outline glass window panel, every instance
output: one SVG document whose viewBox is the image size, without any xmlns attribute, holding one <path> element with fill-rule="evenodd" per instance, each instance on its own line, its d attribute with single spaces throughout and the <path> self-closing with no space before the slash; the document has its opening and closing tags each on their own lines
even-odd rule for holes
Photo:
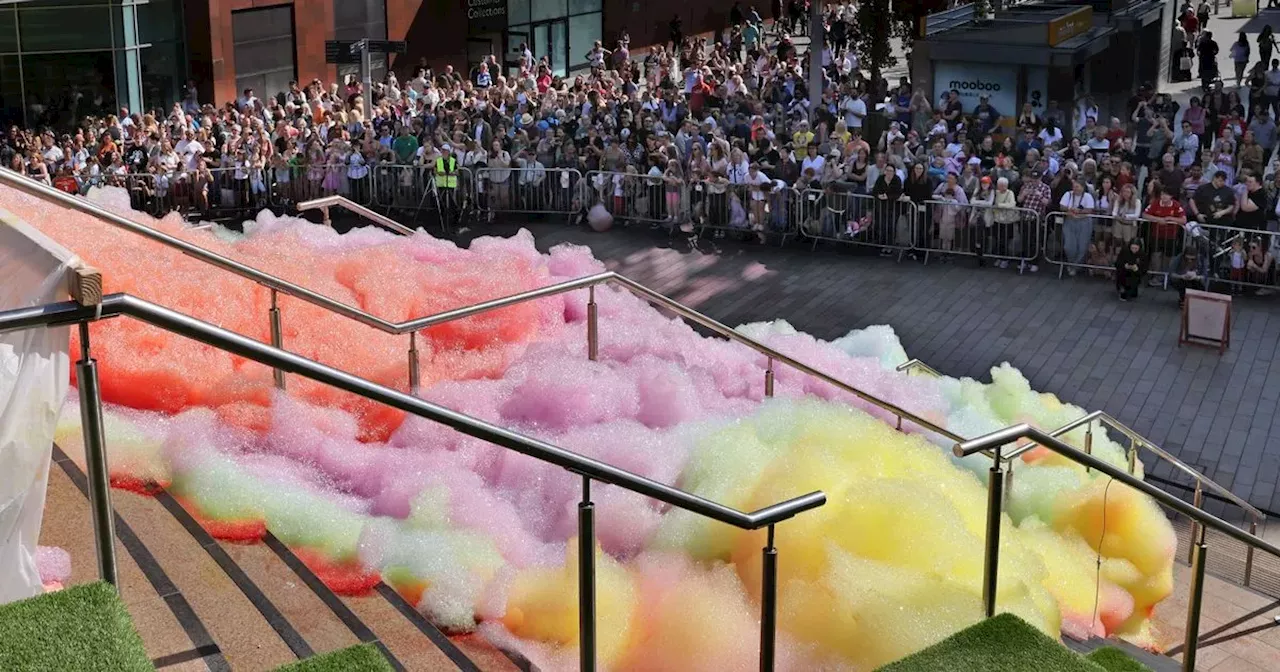
<svg viewBox="0 0 1280 672">
<path fill-rule="evenodd" d="M 156 43 L 180 40 L 182 35 L 181 14 L 176 0 L 152 0 L 147 4 L 137 6 L 139 43 Z"/>
<path fill-rule="evenodd" d="M 142 97 L 144 105 L 147 109 L 162 109 L 167 111 L 181 98 L 184 73 L 184 50 L 180 42 L 161 42 L 141 50 L 142 86 Z"/>
<path fill-rule="evenodd" d="M 112 38 L 110 28 L 112 24 L 111 8 L 105 7 L 82 7 L 62 9 L 38 9 L 20 8 L 18 12 L 22 51 L 37 51 L 105 49 L 112 48 Z"/>
<path fill-rule="evenodd" d="M 342 40 L 357 40 L 365 38 L 376 39 L 387 39 L 385 0 L 334 0 L 334 11 L 335 39 Z"/>
<path fill-rule="evenodd" d="M 586 55 L 593 47 L 595 41 L 602 39 L 602 14 L 598 12 L 570 17 L 568 22 L 569 26 L 569 68 L 586 65 L 587 61 Z"/>
<path fill-rule="evenodd" d="M 236 69 L 237 93 L 251 87 L 261 100 L 287 90 L 288 82 L 296 77 L 294 53 L 293 14 L 290 5 L 262 9 L 234 12 L 232 16 L 233 21 L 234 61 Z"/>
<path fill-rule="evenodd" d="M 568 14 L 579 14 L 593 12 L 598 12 L 602 11 L 602 0 L 568 0 Z"/>
<path fill-rule="evenodd" d="M 567 9 L 566 0 L 532 0 L 531 19 L 534 22 L 563 17 L 567 15 Z"/>
<path fill-rule="evenodd" d="M 13 124 L 24 125 L 23 106 L 19 60 L 17 56 L 0 56 L 0 123 L 5 131 Z"/>
<path fill-rule="evenodd" d="M 552 24 L 550 37 L 551 47 L 551 67 L 553 76 L 567 76 L 567 21 L 559 21 Z"/>
<path fill-rule="evenodd" d="M 23 75 L 29 125 L 59 128 L 71 128 L 80 119 L 89 115 L 100 116 L 117 111 L 112 51 L 92 52 L 28 55 L 22 57 Z"/>
<path fill-rule="evenodd" d="M 14 9 L 14 5 L 0 7 L 0 52 L 14 52 L 18 51 L 18 44 L 16 27 L 17 19 Z"/>
<path fill-rule="evenodd" d="M 507 0 L 508 4 L 508 26 L 514 26 L 529 23 L 530 9 L 530 0 Z"/>
</svg>

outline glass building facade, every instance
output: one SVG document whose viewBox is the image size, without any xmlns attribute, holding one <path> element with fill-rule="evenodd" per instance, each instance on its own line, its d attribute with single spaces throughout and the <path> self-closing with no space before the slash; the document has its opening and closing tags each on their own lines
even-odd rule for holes
<svg viewBox="0 0 1280 672">
<path fill-rule="evenodd" d="M 549 58 L 553 75 L 566 76 L 571 70 L 585 66 L 587 62 L 586 54 L 602 35 L 603 0 L 507 0 L 508 29 L 507 34 L 508 50 L 515 52 L 521 43 L 526 43 L 536 59 Z"/>
<path fill-rule="evenodd" d="M 186 70 L 181 0 L 32 0 L 0 5 L 0 123 L 68 128 L 84 116 L 117 113 L 122 106 L 134 111 L 168 106 L 180 98 Z"/>
</svg>

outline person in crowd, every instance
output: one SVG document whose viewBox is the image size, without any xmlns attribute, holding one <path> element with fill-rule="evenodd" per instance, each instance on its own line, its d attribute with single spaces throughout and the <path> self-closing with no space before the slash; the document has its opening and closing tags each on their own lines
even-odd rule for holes
<svg viewBox="0 0 1280 672">
<path fill-rule="evenodd" d="M 1151 248 L 1148 267 L 1157 272 L 1165 272 L 1165 263 L 1181 248 L 1184 237 L 1184 227 L 1187 221 L 1185 210 L 1176 197 L 1176 188 L 1162 185 L 1157 199 L 1150 204 L 1145 211 L 1145 218 L 1150 224 L 1150 238 L 1154 241 Z M 1151 286 L 1160 286 L 1159 278 L 1152 277 Z"/>
<path fill-rule="evenodd" d="M 1120 301 L 1129 301 L 1137 298 L 1141 284 L 1146 272 L 1147 257 L 1142 250 L 1142 242 L 1140 238 L 1133 238 L 1122 248 L 1117 256 L 1115 264 L 1115 282 Z"/>
</svg>

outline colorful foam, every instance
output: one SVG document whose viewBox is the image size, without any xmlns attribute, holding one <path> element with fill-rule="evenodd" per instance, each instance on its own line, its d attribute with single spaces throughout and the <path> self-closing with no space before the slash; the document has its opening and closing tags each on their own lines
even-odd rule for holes
<svg viewBox="0 0 1280 672">
<path fill-rule="evenodd" d="M 773 401 L 764 397 L 766 357 L 740 344 L 707 338 L 627 292 L 597 287 L 600 361 L 586 359 L 586 291 L 574 292 L 432 328 L 420 336 L 425 399 L 746 511 L 821 488 L 829 504 L 778 526 L 783 669 L 868 669 L 937 641 L 980 618 L 987 458 L 954 459 L 946 438 L 893 415 L 847 390 L 776 364 Z M 101 360 L 113 483 L 172 489 L 214 533 L 250 540 L 269 531 L 294 549 L 335 589 L 358 594 L 381 577 L 451 632 L 474 629 L 524 651 L 545 670 L 576 665 L 576 517 L 581 477 L 426 421 L 358 402 L 291 375 L 287 395 L 271 389 L 270 371 L 123 319 L 93 325 L 95 355 Z M 763 532 L 747 533 L 597 482 L 591 490 L 597 513 L 601 657 L 611 670 L 744 669 L 754 666 Z M 1171 590 L 1172 529 L 1149 500 L 1036 449 L 1017 463 L 1003 530 L 998 604 L 1053 634 L 1119 634 L 1145 640 L 1149 608 Z M 175 220 L 146 223 L 394 321 L 603 271 L 585 247 L 563 246 L 541 255 L 526 232 L 510 239 L 480 238 L 467 251 L 423 235 L 400 239 L 369 229 L 341 237 L 321 227 L 264 213 L 238 236 L 219 228 L 192 232 Z M 1032 389 L 1011 366 L 993 368 L 992 383 L 909 375 L 894 370 L 907 356 L 890 327 L 873 327 L 826 343 L 776 321 L 738 329 L 808 365 L 966 437 L 1022 422 L 1052 430 L 1085 412 Z M 40 226 L 107 271 L 108 291 L 128 291 L 264 340 L 269 293 L 99 224 L 70 216 Z M 286 348 L 403 390 L 407 342 L 282 297 Z M 71 455 L 80 454 L 78 409 L 68 404 L 57 439 Z M 1114 464 L 1126 464 L 1123 449 L 1096 430 L 1091 451 Z M 0 207 L 37 216 L 39 205 L 0 191 Z M 1063 438 L 1082 447 L 1083 428 Z"/>
</svg>

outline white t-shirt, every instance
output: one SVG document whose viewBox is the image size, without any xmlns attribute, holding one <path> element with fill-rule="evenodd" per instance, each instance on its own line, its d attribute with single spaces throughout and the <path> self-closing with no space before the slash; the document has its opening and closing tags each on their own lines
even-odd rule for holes
<svg viewBox="0 0 1280 672">
<path fill-rule="evenodd" d="M 1096 206 L 1093 196 L 1086 191 L 1078 196 L 1073 192 L 1070 191 L 1064 194 L 1059 204 L 1062 208 L 1066 209 L 1070 208 L 1082 210 L 1093 210 Z"/>
<path fill-rule="evenodd" d="M 842 102 L 841 107 L 847 127 L 851 129 L 856 128 L 861 128 L 863 125 L 863 120 L 867 113 L 866 103 L 861 98 L 850 96 L 846 96 Z"/>
<path fill-rule="evenodd" d="M 1055 143 L 1059 145 L 1063 142 L 1063 135 L 1061 129 L 1056 127 L 1052 129 L 1052 133 L 1047 127 L 1040 131 L 1038 136 L 1045 148 Z"/>
<path fill-rule="evenodd" d="M 813 157 L 805 157 L 801 165 L 801 176 L 809 169 L 812 168 L 815 177 L 821 177 L 825 163 L 825 158 L 820 155 Z"/>
</svg>

